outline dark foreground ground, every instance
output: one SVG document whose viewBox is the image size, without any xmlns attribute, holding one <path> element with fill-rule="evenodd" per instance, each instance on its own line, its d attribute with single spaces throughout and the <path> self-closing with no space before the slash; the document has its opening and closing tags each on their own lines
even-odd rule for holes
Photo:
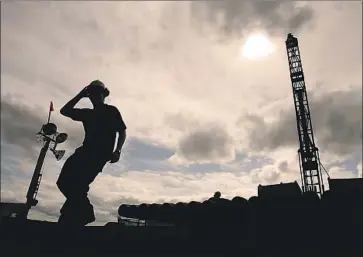
<svg viewBox="0 0 363 257">
<path fill-rule="evenodd" d="M 170 209 L 171 205 L 162 205 L 158 208 L 144 206 L 119 208 L 119 216 L 149 220 L 168 221 L 175 225 L 174 227 L 155 227 L 151 226 L 129 227 L 114 223 L 110 223 L 103 227 L 86 227 L 75 229 L 62 227 L 56 223 L 40 221 L 9 219 L 2 219 L 0 227 L 0 257 L 32 256 L 36 257 L 69 256 L 171 256 L 191 257 L 198 256 L 231 256 L 322 257 L 363 257 L 363 179 L 348 183 L 348 189 L 327 192 L 320 198 L 313 194 L 299 194 L 298 189 L 295 197 L 292 192 L 284 192 L 284 198 L 273 198 L 264 196 L 263 191 L 259 192 L 260 197 L 252 197 L 248 200 L 236 197 L 230 201 L 220 199 L 214 203 L 206 202 L 201 203 L 177 204 Z M 359 184 L 359 190 L 349 189 L 352 184 Z"/>
<path fill-rule="evenodd" d="M 174 227 L 125 227 L 115 223 L 110 223 L 103 227 L 85 227 L 77 229 L 69 229 L 62 227 L 55 223 L 28 220 L 21 222 L 14 222 L 14 220 L 2 220 L 0 240 L 2 257 L 31 256 L 37 257 L 44 256 L 48 257 L 57 256 L 97 256 L 101 257 L 112 256 L 183 256 L 187 257 L 198 256 L 266 256 L 291 257 L 298 256 L 311 257 L 320 256 L 363 257 L 363 247 L 362 223 L 348 219 L 352 214 L 358 218 L 360 214 L 346 213 L 342 211 L 327 217 L 313 213 L 305 213 L 305 220 L 275 220 L 271 211 L 271 218 L 263 221 L 252 229 L 253 220 L 244 225 L 238 224 L 226 226 L 217 222 L 213 225 L 192 228 Z M 308 216 L 316 217 L 315 221 L 311 220 Z"/>
</svg>

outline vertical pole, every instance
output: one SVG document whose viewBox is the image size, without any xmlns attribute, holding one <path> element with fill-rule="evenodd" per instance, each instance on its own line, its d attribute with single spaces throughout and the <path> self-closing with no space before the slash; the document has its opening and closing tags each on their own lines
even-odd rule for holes
<svg viewBox="0 0 363 257">
<path fill-rule="evenodd" d="M 28 191 L 26 196 L 27 200 L 26 205 L 27 203 L 27 210 L 25 214 L 26 218 L 28 214 L 31 207 L 32 206 L 36 206 L 37 202 L 35 198 L 38 190 L 41 177 L 41 172 L 44 161 L 51 141 L 49 137 L 45 137 L 45 143 L 40 152 L 34 172 L 29 186 Z"/>
</svg>

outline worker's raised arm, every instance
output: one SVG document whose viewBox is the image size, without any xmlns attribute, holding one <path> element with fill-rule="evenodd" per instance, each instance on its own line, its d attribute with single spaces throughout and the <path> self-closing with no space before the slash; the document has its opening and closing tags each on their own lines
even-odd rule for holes
<svg viewBox="0 0 363 257">
<path fill-rule="evenodd" d="M 87 87 L 86 87 L 74 97 L 61 108 L 60 113 L 65 116 L 77 121 L 81 121 L 85 118 L 86 110 L 87 109 L 84 109 L 74 108 L 77 103 L 83 98 L 88 96 L 87 89 Z"/>
</svg>

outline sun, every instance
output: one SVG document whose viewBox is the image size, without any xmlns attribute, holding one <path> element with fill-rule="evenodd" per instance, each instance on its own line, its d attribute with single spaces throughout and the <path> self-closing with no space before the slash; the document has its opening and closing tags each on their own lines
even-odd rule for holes
<svg viewBox="0 0 363 257">
<path fill-rule="evenodd" d="M 248 37 L 247 41 L 245 43 L 242 48 L 242 56 L 246 58 L 252 60 L 260 59 L 266 57 L 274 51 L 273 46 L 267 36 L 261 33 L 257 33 L 259 34 L 254 34 Z"/>
</svg>

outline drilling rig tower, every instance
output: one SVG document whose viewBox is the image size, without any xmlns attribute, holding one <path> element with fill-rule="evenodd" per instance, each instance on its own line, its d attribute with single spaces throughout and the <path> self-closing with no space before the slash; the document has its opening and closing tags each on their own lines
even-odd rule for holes
<svg viewBox="0 0 363 257">
<path fill-rule="evenodd" d="M 315 192 L 320 196 L 324 193 L 324 188 L 319 157 L 319 153 L 318 149 L 315 145 L 311 118 L 304 77 L 298 41 L 299 40 L 290 33 L 289 33 L 285 42 L 286 46 L 290 73 L 290 77 L 292 85 L 294 103 L 296 115 L 297 127 L 299 142 L 299 148 L 298 152 L 299 156 L 300 170 L 302 185 L 302 189 L 303 193 L 311 191 Z"/>
</svg>

